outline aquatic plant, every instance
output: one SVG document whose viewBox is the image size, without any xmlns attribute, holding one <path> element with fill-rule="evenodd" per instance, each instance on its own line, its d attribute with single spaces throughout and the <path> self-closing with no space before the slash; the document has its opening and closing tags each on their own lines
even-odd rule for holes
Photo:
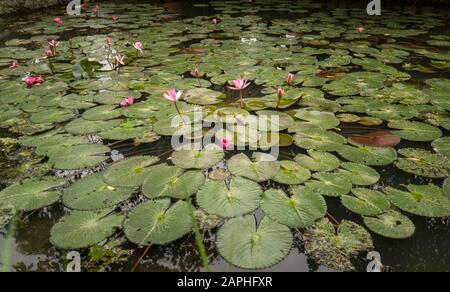
<svg viewBox="0 0 450 292">
<path fill-rule="evenodd" d="M 239 91 L 240 95 L 240 104 L 241 108 L 244 107 L 244 100 L 243 93 L 246 88 L 252 84 L 247 80 L 241 78 L 233 81 L 233 86 L 231 86 L 228 88 L 235 91 Z"/>
</svg>

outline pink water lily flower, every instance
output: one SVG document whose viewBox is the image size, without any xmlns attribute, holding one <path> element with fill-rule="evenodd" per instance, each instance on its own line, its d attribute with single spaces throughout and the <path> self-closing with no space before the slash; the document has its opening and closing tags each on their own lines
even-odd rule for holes
<svg viewBox="0 0 450 292">
<path fill-rule="evenodd" d="M 295 79 L 295 75 L 291 73 L 289 73 L 287 77 L 286 82 L 289 86 L 293 86 L 294 84 Z"/>
<path fill-rule="evenodd" d="M 174 89 L 170 89 L 164 96 L 165 98 L 172 102 L 176 102 L 183 96 L 184 92 L 182 91 L 178 91 Z"/>
<path fill-rule="evenodd" d="M 142 55 L 143 53 L 143 44 L 141 42 L 137 42 L 134 44 L 134 48 L 140 52 Z"/>
<path fill-rule="evenodd" d="M 41 85 L 45 81 L 43 77 L 39 76 L 28 76 L 24 78 L 24 82 L 30 87 L 37 85 Z"/>
<path fill-rule="evenodd" d="M 355 30 L 359 33 L 360 33 L 360 34 L 365 32 L 365 28 L 363 27 L 359 27 Z"/>
<path fill-rule="evenodd" d="M 228 88 L 232 89 L 230 90 L 241 91 L 247 88 L 251 84 L 247 80 L 240 78 L 233 81 L 233 86 Z"/>
<path fill-rule="evenodd" d="M 59 42 L 53 39 L 54 40 L 51 40 L 47 43 L 49 44 L 51 48 L 56 48 L 59 44 Z"/>
<path fill-rule="evenodd" d="M 53 19 L 53 22 L 57 24 L 62 24 L 65 22 L 61 19 L 63 18 L 57 17 Z"/>
<path fill-rule="evenodd" d="M 115 22 L 116 22 L 120 19 L 119 16 L 112 16 L 112 20 Z"/>
<path fill-rule="evenodd" d="M 122 54 L 117 54 L 116 59 L 117 63 L 121 65 L 125 65 L 124 58 L 125 60 L 125 56 Z"/>
<path fill-rule="evenodd" d="M 55 53 L 51 50 L 47 50 L 46 54 L 47 58 L 50 58 L 55 57 Z"/>
<path fill-rule="evenodd" d="M 19 62 L 16 60 L 12 60 L 9 68 L 14 69 L 19 67 Z"/>
<path fill-rule="evenodd" d="M 220 143 L 225 150 L 231 148 L 232 144 L 230 140 L 226 138 L 222 138 L 220 141 Z"/>
<path fill-rule="evenodd" d="M 219 23 L 219 19 L 217 17 L 213 17 L 211 20 L 211 22 L 213 25 L 217 25 Z"/>
<path fill-rule="evenodd" d="M 128 97 L 124 99 L 120 102 L 120 106 L 123 108 L 129 107 L 130 106 L 134 104 L 135 100 L 133 96 L 128 96 Z"/>
</svg>

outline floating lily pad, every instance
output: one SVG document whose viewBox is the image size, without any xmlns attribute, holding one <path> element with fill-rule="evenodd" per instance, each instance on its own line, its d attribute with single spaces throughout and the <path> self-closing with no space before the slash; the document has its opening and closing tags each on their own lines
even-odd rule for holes
<svg viewBox="0 0 450 292">
<path fill-rule="evenodd" d="M 74 113 L 73 110 L 67 109 L 50 109 L 37 113 L 33 114 L 31 117 L 31 121 L 34 123 L 38 124 L 59 123 L 65 122 L 72 119 L 74 117 Z"/>
<path fill-rule="evenodd" d="M 110 152 L 110 148 L 106 146 L 98 144 L 86 144 L 84 145 L 77 145 L 73 146 L 53 152 L 50 158 L 50 162 L 54 164 L 56 169 L 67 169 L 65 170 L 79 169 L 97 166 L 98 165 L 106 161 L 109 157 L 104 154 Z"/>
<path fill-rule="evenodd" d="M 450 137 L 443 137 L 432 142 L 432 146 L 436 152 L 437 152 L 450 159 Z"/>
<path fill-rule="evenodd" d="M 218 104 L 222 102 L 223 102 L 226 97 L 226 95 L 221 92 L 215 91 L 205 88 L 195 88 L 197 89 L 192 89 L 187 91 L 185 94 L 184 100 L 187 102 L 194 104 L 201 105 L 211 105 Z"/>
<path fill-rule="evenodd" d="M 234 218 L 227 222 L 219 231 L 216 244 L 221 255 L 229 262 L 236 266 L 247 269 L 260 269 L 272 266 L 284 259 L 288 254 L 293 243 L 293 238 L 289 228 L 274 221 L 267 217 L 264 217 L 258 226 L 254 216 L 248 215 L 249 216 Z"/>
<path fill-rule="evenodd" d="M 263 182 L 271 179 L 275 177 L 278 173 L 280 169 L 280 163 L 277 161 L 258 161 L 255 155 L 253 156 L 254 162 L 248 158 L 245 154 L 239 154 L 232 157 L 228 162 L 228 167 L 230 171 L 233 175 L 240 176 L 250 179 L 257 182 Z"/>
<path fill-rule="evenodd" d="M 307 169 L 304 168 L 297 163 L 292 161 L 280 161 L 281 167 L 279 172 L 273 179 L 274 181 L 282 184 L 291 185 L 296 185 L 301 184 L 307 181 L 311 176 L 311 172 Z"/>
<path fill-rule="evenodd" d="M 194 150 L 185 150 L 175 151 L 172 155 L 172 162 L 177 166 L 186 169 L 208 169 L 212 167 L 218 163 L 224 158 L 224 154 L 223 150 L 209 150 L 205 149 L 200 151 Z"/>
<path fill-rule="evenodd" d="M 185 172 L 181 169 L 176 167 L 172 167 L 165 164 L 154 166 L 148 169 L 148 174 L 145 179 L 143 186 L 143 192 L 148 198 L 152 199 L 164 197 L 168 197 L 181 199 L 186 198 L 195 193 L 196 193 L 205 182 L 205 177 L 203 173 L 199 171 L 193 171 Z"/>
<path fill-rule="evenodd" d="M 371 236 L 363 227 L 353 222 L 344 220 L 336 230 L 333 224 L 327 219 L 322 219 L 315 226 L 308 229 L 304 235 L 306 253 L 312 257 L 317 263 L 339 271 L 350 271 L 355 269 L 351 261 L 353 257 L 364 251 L 369 251 L 374 248 Z"/>
<path fill-rule="evenodd" d="M 0 192 L 0 208 L 4 208 L 12 206 L 18 211 L 31 211 L 51 205 L 60 199 L 61 191 L 53 189 L 63 186 L 66 182 L 64 180 L 52 177 L 44 177 L 40 179 L 36 178 L 24 180 L 23 182 L 14 184 L 5 189 Z"/>
<path fill-rule="evenodd" d="M 117 109 L 117 105 L 101 105 L 103 106 L 98 106 L 90 109 L 83 113 L 82 117 L 86 120 L 93 121 L 100 121 L 109 120 L 120 117 L 122 113 L 121 109 Z"/>
<path fill-rule="evenodd" d="M 297 155 L 294 159 L 298 164 L 312 171 L 321 172 L 327 172 L 332 171 L 338 168 L 340 164 L 339 159 L 334 155 L 327 152 L 321 152 L 312 150 L 308 150 L 309 156 L 301 154 Z"/>
<path fill-rule="evenodd" d="M 148 202 L 140 205 L 135 208 L 128 217 L 124 224 L 124 227 L 126 236 L 131 242 L 142 245 L 148 245 L 152 244 L 165 245 L 182 237 L 192 230 L 192 221 L 189 212 L 187 203 L 183 201 L 179 201 L 172 205 L 169 199 L 164 199 Z"/>
<path fill-rule="evenodd" d="M 424 123 L 418 122 L 413 122 L 401 120 L 396 120 L 398 121 L 393 121 L 388 124 L 389 127 L 395 129 L 401 129 L 397 131 L 393 131 L 394 134 L 405 140 L 420 142 L 426 142 L 435 140 L 441 137 L 443 133 L 439 128 Z"/>
<path fill-rule="evenodd" d="M 109 215 L 104 211 L 91 212 L 83 211 L 75 211 L 70 214 L 63 217 L 51 230 L 51 241 L 56 247 L 67 250 L 81 249 L 98 244 L 114 234 L 115 230 L 122 228 L 124 217 L 122 214 L 115 214 Z"/>
<path fill-rule="evenodd" d="M 404 211 L 415 215 L 427 217 L 446 217 L 450 216 L 450 198 L 445 196 L 441 188 L 434 185 L 406 185 L 407 191 L 403 191 L 390 187 L 389 187 L 384 190 L 392 204 Z"/>
<path fill-rule="evenodd" d="M 110 186 L 104 182 L 101 174 L 94 174 L 73 184 L 64 192 L 63 199 L 65 205 L 73 209 L 83 211 L 93 211 L 113 207 L 129 198 L 137 190 L 134 188 L 117 188 Z"/>
<path fill-rule="evenodd" d="M 342 157 L 351 162 L 367 165 L 376 166 L 382 166 L 389 165 L 397 159 L 397 153 L 394 148 L 382 148 L 366 146 L 361 145 L 354 143 L 356 147 L 344 145 L 337 151 Z"/>
<path fill-rule="evenodd" d="M 294 228 L 305 228 L 313 225 L 318 220 L 324 217 L 327 211 L 327 206 L 324 198 L 318 194 L 299 187 L 295 187 L 291 189 L 292 196 L 290 197 L 281 190 L 271 189 L 264 193 L 261 203 L 261 207 L 268 217 L 282 224 Z"/>
<path fill-rule="evenodd" d="M 80 119 L 76 119 L 67 124 L 65 128 L 67 132 L 72 134 L 79 135 L 92 134 L 110 130 L 120 125 L 121 121 L 120 120 L 100 121 L 88 121 L 81 118 Z"/>
<path fill-rule="evenodd" d="M 398 239 L 406 239 L 412 237 L 415 232 L 415 226 L 413 222 L 407 217 L 396 211 L 392 210 L 388 212 L 380 215 L 376 217 L 364 217 L 364 222 L 367 227 L 372 231 L 377 234 L 387 238 Z"/>
<path fill-rule="evenodd" d="M 344 206 L 351 211 L 360 215 L 367 216 L 376 216 L 382 214 L 386 212 L 390 209 L 391 205 L 390 203 L 384 194 L 380 192 L 362 188 L 357 188 L 352 190 L 353 196 L 345 195 L 341 197 L 341 201 Z"/>
<path fill-rule="evenodd" d="M 395 162 L 395 166 L 403 171 L 425 177 L 436 178 L 442 178 L 450 176 L 450 161 L 447 157 L 424 150 L 418 149 L 405 148 L 398 151 L 404 158 L 400 158 Z"/>
<path fill-rule="evenodd" d="M 340 119 L 336 118 L 334 114 L 329 112 L 311 111 L 310 110 L 300 109 L 295 116 L 295 117 L 306 121 L 318 128 L 319 128 L 323 130 L 327 130 L 336 128 L 340 123 Z"/>
<path fill-rule="evenodd" d="M 106 171 L 103 176 L 106 183 L 112 186 L 117 187 L 136 187 L 142 185 L 146 177 L 149 172 L 149 166 L 156 164 L 159 160 L 159 158 L 151 156 L 139 156 L 120 161 L 110 166 Z"/>
<path fill-rule="evenodd" d="M 280 132 L 285 130 L 291 127 L 294 123 L 294 119 L 286 113 L 274 111 L 270 111 L 266 110 L 267 111 L 260 111 L 256 112 L 258 116 L 257 124 L 258 126 L 258 131 L 275 132 Z M 249 127 L 252 127 L 251 123 Z"/>
<path fill-rule="evenodd" d="M 312 176 L 318 180 L 314 181 L 310 181 L 306 183 L 307 189 L 314 191 L 322 195 L 333 197 L 339 197 L 348 194 L 352 188 L 352 184 L 350 180 L 346 175 L 337 173 L 317 173 Z"/>
<path fill-rule="evenodd" d="M 364 165 L 353 163 L 342 163 L 341 166 L 343 169 L 339 170 L 340 173 L 347 175 L 354 185 L 365 186 L 372 185 L 376 183 L 380 180 L 380 176 L 378 172 L 374 169 L 370 167 Z"/>
<path fill-rule="evenodd" d="M 294 135 L 294 143 L 299 147 L 307 150 L 330 151 L 335 151 L 341 148 L 342 145 L 346 143 L 346 139 L 342 136 L 336 133 L 330 131 L 326 131 L 318 129 L 304 129 Z"/>
<path fill-rule="evenodd" d="M 206 182 L 204 186 L 200 190 L 197 195 L 197 201 L 201 208 L 211 214 L 217 215 L 221 217 L 228 218 L 235 217 L 241 215 L 247 214 L 258 208 L 262 193 L 261 187 L 256 183 L 240 177 L 236 177 L 231 180 L 229 187 L 228 188 L 224 181 L 217 181 L 211 180 Z"/>
</svg>

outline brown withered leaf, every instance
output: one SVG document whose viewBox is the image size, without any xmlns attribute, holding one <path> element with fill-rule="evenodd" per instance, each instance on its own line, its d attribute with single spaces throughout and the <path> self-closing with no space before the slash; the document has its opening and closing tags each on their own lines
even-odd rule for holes
<svg viewBox="0 0 450 292">
<path fill-rule="evenodd" d="M 394 147 L 401 143 L 401 139 L 397 136 L 395 136 L 392 132 L 385 130 L 381 130 L 362 135 L 353 135 L 348 138 L 359 144 L 365 145 L 367 146 L 385 148 L 390 147 Z"/>
</svg>

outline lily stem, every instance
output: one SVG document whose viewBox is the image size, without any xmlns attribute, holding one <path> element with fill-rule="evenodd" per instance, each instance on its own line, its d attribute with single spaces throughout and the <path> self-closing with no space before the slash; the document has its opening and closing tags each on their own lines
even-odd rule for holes
<svg viewBox="0 0 450 292">
<path fill-rule="evenodd" d="M 203 237 L 200 231 L 200 226 L 199 228 L 198 222 L 193 210 L 192 204 L 190 199 L 190 195 L 189 194 L 187 200 L 188 210 L 192 220 L 194 232 L 195 232 L 195 236 L 198 248 L 202 261 L 204 267 L 206 272 L 210 272 L 210 270 L 206 249 L 203 242 Z"/>
<path fill-rule="evenodd" d="M 181 114 L 181 113 L 176 102 L 174 102 L 175 107 L 177 112 L 181 119 L 184 123 L 184 124 L 188 125 L 188 123 L 186 122 Z"/>
<path fill-rule="evenodd" d="M 243 95 L 243 90 L 240 90 L 240 98 L 241 108 L 245 107 L 244 106 Z"/>
</svg>

